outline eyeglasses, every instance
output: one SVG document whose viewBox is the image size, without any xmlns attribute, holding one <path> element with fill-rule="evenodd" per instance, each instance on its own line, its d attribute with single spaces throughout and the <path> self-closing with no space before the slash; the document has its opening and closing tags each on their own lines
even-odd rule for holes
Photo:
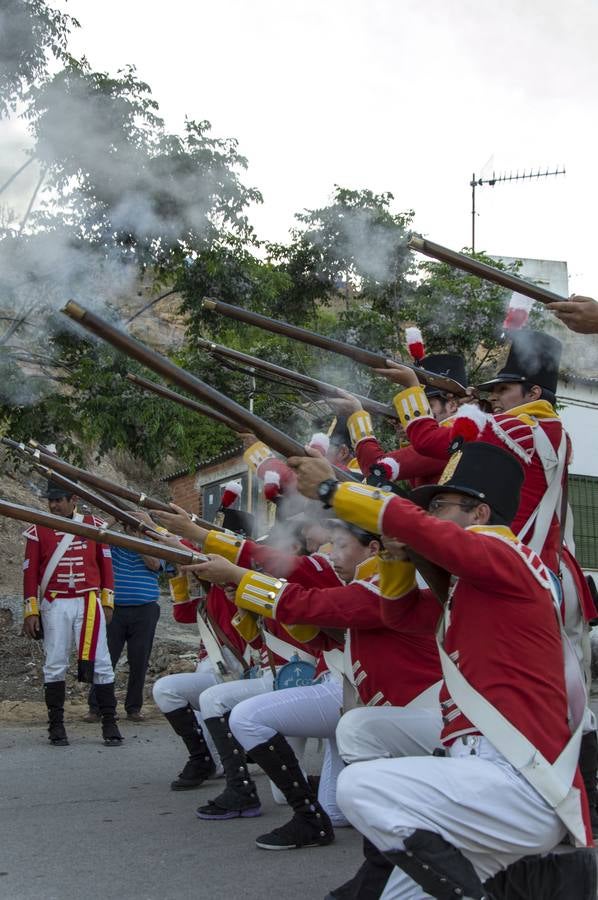
<svg viewBox="0 0 598 900">
<path fill-rule="evenodd" d="M 480 504 L 470 501 L 455 501 L 444 499 L 432 499 L 428 506 L 428 512 L 433 513 L 445 506 L 456 506 L 461 508 L 466 511 L 470 511 Z"/>
</svg>

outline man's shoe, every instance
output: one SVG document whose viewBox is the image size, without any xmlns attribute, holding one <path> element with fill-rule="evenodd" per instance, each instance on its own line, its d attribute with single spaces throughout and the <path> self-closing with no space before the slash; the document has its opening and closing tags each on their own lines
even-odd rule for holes
<svg viewBox="0 0 598 900">
<path fill-rule="evenodd" d="M 171 790 L 190 790 L 198 787 L 206 781 L 217 770 L 213 763 L 211 767 L 207 766 L 203 759 L 198 761 L 193 759 L 189 759 L 180 773 L 175 780 L 170 783 Z"/>
<path fill-rule="evenodd" d="M 68 746 L 69 743 L 64 725 L 61 723 L 52 723 L 49 727 L 48 739 L 52 746 Z"/>
<path fill-rule="evenodd" d="M 196 817 L 203 820 L 227 820 L 237 818 L 249 818 L 261 816 L 262 812 L 260 804 L 239 809 L 229 809 L 218 805 L 217 801 L 209 801 L 206 806 L 200 807 L 196 810 Z"/>
<path fill-rule="evenodd" d="M 146 716 L 140 711 L 133 711 L 129 712 L 128 711 L 126 716 L 127 720 L 139 723 L 146 721 Z"/>
<path fill-rule="evenodd" d="M 96 723 L 100 722 L 101 718 L 100 713 L 90 709 L 83 717 L 82 715 L 82 721 L 88 723 Z"/>
<path fill-rule="evenodd" d="M 333 829 L 325 814 L 311 812 L 307 814 L 296 812 L 292 819 L 287 823 L 279 828 L 274 829 L 269 833 L 256 838 L 256 846 L 262 849 L 273 850 L 285 850 L 330 845 L 335 838 Z"/>
<path fill-rule="evenodd" d="M 115 722 L 104 722 L 102 724 L 102 736 L 105 746 L 113 747 L 114 746 L 122 746 L 123 738 Z"/>
</svg>

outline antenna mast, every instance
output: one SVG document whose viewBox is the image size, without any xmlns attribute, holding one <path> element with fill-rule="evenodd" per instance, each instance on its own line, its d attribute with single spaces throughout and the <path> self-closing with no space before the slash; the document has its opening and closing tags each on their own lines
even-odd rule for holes
<svg viewBox="0 0 598 900">
<path fill-rule="evenodd" d="M 475 229 L 476 207 L 476 188 L 485 185 L 495 186 L 498 183 L 502 182 L 519 181 L 554 176 L 563 175 L 567 174 L 564 167 L 558 167 L 554 170 L 541 171 L 539 167 L 535 173 L 532 168 L 528 173 L 525 169 L 521 175 L 518 169 L 515 175 L 513 172 L 508 173 L 504 173 L 497 176 L 494 172 L 490 179 L 477 178 L 475 172 L 472 175 L 472 179 L 469 184 L 472 190 L 472 204 L 471 215 L 472 219 L 471 240 L 471 244 L 472 252 L 475 252 Z"/>
</svg>

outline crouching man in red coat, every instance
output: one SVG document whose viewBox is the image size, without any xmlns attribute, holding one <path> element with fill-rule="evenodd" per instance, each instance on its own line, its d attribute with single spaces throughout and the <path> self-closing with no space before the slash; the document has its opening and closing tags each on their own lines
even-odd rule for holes
<svg viewBox="0 0 598 900">
<path fill-rule="evenodd" d="M 113 575 L 110 548 L 106 545 L 45 527 L 32 525 L 24 534 L 27 539 L 24 564 L 24 632 L 32 638 L 44 636 L 44 692 L 49 718 L 49 740 L 53 746 L 67 746 L 68 742 L 64 724 L 65 680 L 73 639 L 78 647 L 78 681 L 94 684 L 102 722 L 102 735 L 106 746 L 120 745 L 122 738 L 115 719 L 114 674 L 107 643 L 106 622 L 113 614 Z M 49 481 L 46 496 L 52 514 L 98 526 L 104 522 L 89 515 L 84 516 L 76 512 L 76 497 L 66 494 L 63 488 Z"/>
<path fill-rule="evenodd" d="M 301 492 L 334 507 L 335 514 L 360 527 L 395 538 L 454 576 L 437 637 L 444 681 L 440 696 L 444 727 L 441 736 L 443 756 L 385 759 L 353 763 L 339 777 L 337 800 L 349 820 L 397 867 L 387 886 L 384 897 L 505 897 L 498 873 L 525 857 L 550 852 L 567 834 L 578 847 L 592 846 L 587 798 L 577 766 L 584 706 L 583 680 L 573 664 L 566 679 L 564 661 L 570 649 L 564 640 L 551 588 L 551 576 L 539 557 L 517 539 L 508 526 L 517 511 L 523 474 L 519 462 L 501 449 L 481 442 L 467 446 L 451 459 L 439 484 L 414 489 L 412 502 L 362 484 L 337 483 L 323 460 L 292 458 Z M 571 854 L 572 869 L 566 891 L 549 896 L 587 898 L 596 896 L 594 853 Z M 412 602 L 419 592 L 414 577 L 397 603 Z"/>
</svg>

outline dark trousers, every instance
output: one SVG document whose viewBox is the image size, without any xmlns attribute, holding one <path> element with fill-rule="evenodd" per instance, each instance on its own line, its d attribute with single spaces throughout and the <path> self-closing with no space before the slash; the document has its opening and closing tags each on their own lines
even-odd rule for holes
<svg viewBox="0 0 598 900">
<path fill-rule="evenodd" d="M 107 641 L 113 667 L 116 667 L 126 643 L 129 672 L 125 705 L 126 713 L 138 712 L 143 704 L 143 691 L 146 673 L 156 628 L 160 615 L 160 608 L 157 601 L 143 604 L 127 606 L 115 605 L 112 621 L 107 627 Z M 97 711 L 97 703 L 93 686 L 89 694 L 88 702 L 91 709 Z"/>
</svg>

